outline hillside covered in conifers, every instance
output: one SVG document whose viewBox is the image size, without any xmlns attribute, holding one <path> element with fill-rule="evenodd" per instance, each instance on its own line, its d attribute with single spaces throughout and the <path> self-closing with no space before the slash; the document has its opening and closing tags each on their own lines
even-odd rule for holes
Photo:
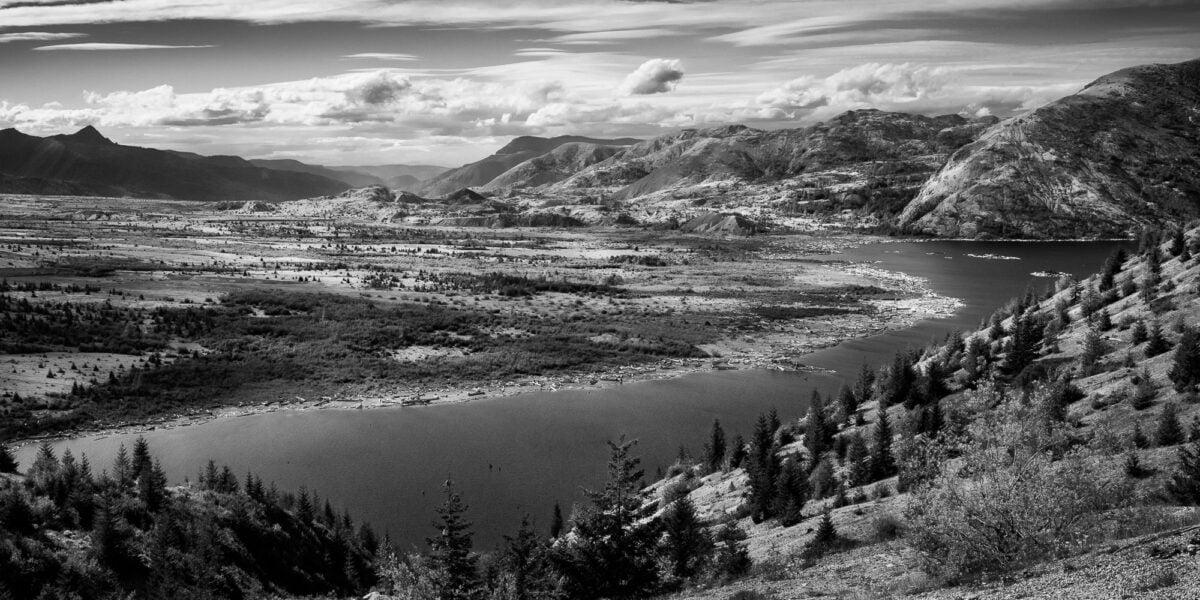
<svg viewBox="0 0 1200 600">
<path fill-rule="evenodd" d="M 858 598 L 905 596 L 942 597 L 1057 597 L 1074 589 L 1080 598 L 1175 597 L 1200 585 L 1200 572 L 1192 555 L 1200 541 L 1200 366 L 1200 229 L 1146 230 L 1136 253 L 1117 252 L 1100 273 L 1079 282 L 1065 277 L 1043 294 L 1032 289 L 996 312 L 980 329 L 896 356 L 894 362 L 876 372 L 865 369 L 856 384 L 827 399 L 814 392 L 808 413 L 796 420 L 763 414 L 743 449 L 740 436 L 730 445 L 718 422 L 698 458 L 683 461 L 649 491 L 663 501 L 690 502 L 709 523 L 733 518 L 747 532 L 752 574 L 730 587 L 694 589 L 677 596 L 691 598 L 832 596 Z"/>
</svg>

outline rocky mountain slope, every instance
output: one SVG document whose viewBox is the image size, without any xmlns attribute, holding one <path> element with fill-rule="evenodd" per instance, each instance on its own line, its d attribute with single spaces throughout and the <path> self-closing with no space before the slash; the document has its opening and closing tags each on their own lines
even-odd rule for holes
<svg viewBox="0 0 1200 600">
<path fill-rule="evenodd" d="M 500 195 L 528 208 L 601 207 L 632 223 L 677 224 L 709 213 L 734 214 L 757 221 L 783 222 L 835 215 L 851 224 L 877 226 L 901 210 L 950 154 L 975 138 L 997 119 L 968 119 L 954 115 L 934 117 L 868 110 L 850 111 L 826 122 L 808 128 L 762 131 L 739 125 L 681 131 L 646 141 L 518 138 L 491 157 L 436 176 L 421 187 L 422 196 L 440 196 L 465 187 Z"/>
<path fill-rule="evenodd" d="M 893 214 L 910 199 L 922 182 L 955 150 L 973 139 L 994 120 L 970 120 L 954 115 L 935 117 L 869 110 L 850 111 L 809 128 L 762 131 L 740 126 L 685 131 L 651 140 L 632 147 L 549 188 L 549 193 L 601 195 L 659 212 L 690 217 L 688 205 L 736 209 L 753 217 L 770 218 L 801 210 L 838 211 L 846 208 L 872 214 Z"/>
<path fill-rule="evenodd" d="M 570 142 L 557 147 L 546 153 L 523 162 L 515 166 L 496 177 L 479 189 L 488 192 L 536 187 L 561 181 L 588 167 L 611 157 L 620 151 L 621 147 L 617 146 L 583 142 Z"/>
<path fill-rule="evenodd" d="M 517 165 L 545 154 L 564 144 L 581 143 L 608 146 L 626 146 L 640 141 L 628 138 L 607 140 L 573 136 L 561 136 L 553 138 L 545 138 L 530 136 L 522 136 L 515 139 L 492 155 L 478 161 L 441 173 L 422 183 L 418 189 L 412 191 L 430 197 L 441 196 L 463 188 L 471 188 L 484 186 L 500 175 Z"/>
<path fill-rule="evenodd" d="M 0 131 L 0 190 L 21 193 L 67 193 L 91 195 L 112 195 L 209 201 L 249 199 L 262 200 L 288 200 L 340 192 L 351 186 L 345 182 L 314 174 L 263 168 L 234 156 L 206 156 L 116 144 L 89 126 L 73 134 L 39 137 L 27 135 L 11 128 Z"/>
<path fill-rule="evenodd" d="M 1021 116 L 1010 118 L 955 154 L 902 213 L 898 224 L 912 231 L 950 237 L 996 236 L 1038 238 L 1066 238 L 1088 236 L 1124 236 L 1142 224 L 1172 221 L 1200 216 L 1200 59 L 1176 64 L 1138 66 L 1101 77 L 1079 92 Z"/>
</svg>

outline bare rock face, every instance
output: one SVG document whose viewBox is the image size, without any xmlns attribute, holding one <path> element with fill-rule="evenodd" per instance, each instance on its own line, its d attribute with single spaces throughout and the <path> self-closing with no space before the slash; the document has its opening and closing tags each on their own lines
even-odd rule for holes
<svg viewBox="0 0 1200 600">
<path fill-rule="evenodd" d="M 521 163 L 496 177 L 480 189 L 484 191 L 496 191 L 520 188 L 532 188 L 558 182 L 592 165 L 600 162 L 619 152 L 623 148 L 619 146 L 582 142 L 570 142 L 557 147 L 550 151 Z"/>
<path fill-rule="evenodd" d="M 1149 65 L 1122 70 L 1100 78 L 1075 94 L 999 124 L 954 154 L 898 217 L 898 225 L 910 231 L 941 236 L 973 238 L 990 236 L 1040 239 L 1123 236 L 1145 223 L 1181 221 L 1200 216 L 1200 59 L 1172 65 Z"/>
<path fill-rule="evenodd" d="M 956 115 L 932 117 L 875 110 L 855 110 L 807 128 L 762 131 L 738 125 L 678 132 L 634 145 L 555 184 L 547 191 L 566 194 L 586 192 L 636 204 L 652 203 L 665 195 L 693 198 L 737 189 L 742 196 L 785 192 L 796 200 L 823 200 L 839 194 L 858 193 L 864 203 L 873 202 L 898 212 L 915 194 L 918 188 L 951 154 L 994 123 L 995 119 L 970 120 Z"/>
</svg>

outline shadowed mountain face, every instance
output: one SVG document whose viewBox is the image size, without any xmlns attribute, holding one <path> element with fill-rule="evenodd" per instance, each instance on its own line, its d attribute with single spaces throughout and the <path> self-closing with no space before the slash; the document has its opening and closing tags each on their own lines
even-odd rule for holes
<svg viewBox="0 0 1200 600">
<path fill-rule="evenodd" d="M 913 231 L 951 237 L 1000 236 L 1038 238 L 1065 238 L 1095 236 L 1122 236 L 1146 223 L 1177 222 L 1200 216 L 1200 59 L 1172 65 L 1150 65 L 1121 70 L 1100 78 L 1077 93 L 1026 114 L 1005 121 L 962 149 L 927 183 L 898 219 L 901 226 Z"/>
<path fill-rule="evenodd" d="M 578 143 L 593 144 L 601 146 L 628 146 L 641 141 L 628 138 L 608 140 L 573 136 L 563 136 L 552 138 L 544 138 L 529 136 L 522 136 L 515 139 L 492 155 L 481 160 L 442 173 L 428 180 L 416 191 L 426 196 L 442 196 L 463 188 L 482 187 L 510 169 L 526 161 L 543 155 L 565 144 Z"/>
<path fill-rule="evenodd" d="M 89 125 L 75 134 L 44 137 L 30 136 L 13 129 L 0 130 L 0 191 L 20 193 L 69 193 L 83 195 L 113 195 L 209 201 L 218 200 L 290 200 L 339 192 L 351 187 L 347 182 L 317 174 L 260 167 L 236 156 L 208 156 L 121 145 L 110 141 Z"/>
<path fill-rule="evenodd" d="M 380 178 L 370 174 L 349 169 L 332 168 L 318 165 L 313 165 L 290 159 L 250 159 L 249 162 L 255 166 L 274 170 L 313 174 L 335 180 L 344 182 L 354 187 L 363 187 L 383 185 L 388 184 Z"/>
</svg>

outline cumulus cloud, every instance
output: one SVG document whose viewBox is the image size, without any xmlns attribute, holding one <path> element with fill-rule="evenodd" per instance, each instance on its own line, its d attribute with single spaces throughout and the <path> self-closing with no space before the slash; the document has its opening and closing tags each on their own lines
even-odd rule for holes
<svg viewBox="0 0 1200 600">
<path fill-rule="evenodd" d="M 5 43 L 25 41 L 54 41 L 84 37 L 88 34 L 76 33 L 46 32 L 30 32 L 10 33 L 0 34 L 0 43 Z"/>
<path fill-rule="evenodd" d="M 810 122 L 823 120 L 847 110 L 869 108 L 928 114 L 960 113 L 976 116 L 995 114 L 1006 115 L 1036 107 L 1072 92 L 1075 84 L 1039 86 L 972 85 L 965 83 L 968 69 L 906 63 L 898 64 L 872 62 L 841 70 L 825 78 L 807 76 L 797 77 L 756 97 L 756 105 L 789 119 Z"/>
<path fill-rule="evenodd" d="M 75 44 L 63 44 L 35 47 L 35 51 L 130 51 L 145 50 L 213 48 L 213 45 L 168 45 L 146 44 L 116 43 L 77 43 Z"/>
<path fill-rule="evenodd" d="M 683 80 L 684 72 L 681 62 L 676 59 L 666 59 L 658 58 L 646 61 L 624 79 L 618 89 L 623 95 L 648 95 L 668 92 L 674 90 L 679 81 Z"/>
<path fill-rule="evenodd" d="M 3 104 L 0 121 L 37 132 L 81 122 L 114 127 L 190 127 L 247 124 L 306 127 L 386 125 L 400 131 L 442 135 L 460 135 L 473 128 L 489 130 L 522 121 L 548 104 L 564 101 L 565 92 L 560 82 L 497 82 L 457 78 L 412 78 L 386 69 L 239 88 L 217 88 L 206 92 L 180 93 L 168 84 L 142 90 L 84 94 L 84 108 L 68 109 L 56 103 L 35 107 L 24 104 Z"/>
<path fill-rule="evenodd" d="M 803 75 L 759 96 L 758 103 L 769 107 L 783 109 L 810 109 L 829 105 L 851 107 L 866 105 L 893 105 L 920 100 L 936 94 L 942 90 L 949 78 L 950 72 L 944 68 L 924 65 L 868 63 L 839 71 L 823 79 Z"/>
</svg>

